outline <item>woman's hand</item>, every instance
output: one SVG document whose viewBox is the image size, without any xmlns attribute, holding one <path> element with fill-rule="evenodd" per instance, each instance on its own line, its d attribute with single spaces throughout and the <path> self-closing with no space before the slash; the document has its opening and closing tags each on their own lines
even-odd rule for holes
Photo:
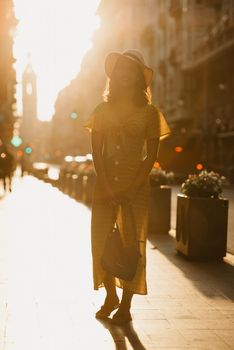
<svg viewBox="0 0 234 350">
<path fill-rule="evenodd" d="M 110 185 L 109 184 L 104 165 L 102 151 L 104 143 L 104 133 L 100 132 L 97 132 L 93 130 L 92 133 L 92 148 L 93 160 L 95 169 L 97 176 L 97 180 L 100 184 L 102 193 L 102 197 L 108 201 L 112 205 L 117 205 L 118 201 Z"/>
<path fill-rule="evenodd" d="M 119 200 L 115 194 L 112 189 L 109 185 L 106 185 L 102 188 L 104 188 L 104 193 L 105 197 L 109 202 L 110 200 L 110 204 L 115 205 L 119 204 Z"/>
<path fill-rule="evenodd" d="M 130 202 L 133 201 L 137 193 L 139 188 L 133 185 L 131 186 L 121 193 L 118 194 L 118 198 L 119 202 L 124 204 L 128 203 L 132 203 Z"/>
</svg>

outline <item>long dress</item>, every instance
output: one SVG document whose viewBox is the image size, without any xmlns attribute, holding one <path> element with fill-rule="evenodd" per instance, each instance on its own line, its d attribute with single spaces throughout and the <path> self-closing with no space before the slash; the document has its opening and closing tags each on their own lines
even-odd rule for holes
<svg viewBox="0 0 234 350">
<path fill-rule="evenodd" d="M 115 194 L 126 190 L 132 183 L 136 177 L 143 160 L 146 154 L 146 140 L 152 138 L 161 138 L 171 132 L 164 117 L 160 110 L 154 105 L 148 104 L 121 122 L 111 104 L 107 102 L 101 102 L 95 109 L 83 126 L 90 131 L 95 130 L 103 133 L 104 137 L 103 157 L 104 165 L 108 180 Z M 104 286 L 104 281 L 106 274 L 101 265 L 101 258 L 106 238 L 112 227 L 114 215 L 116 210 L 105 198 L 97 176 L 94 188 L 92 203 L 91 232 L 91 240 L 93 263 L 93 277 L 94 289 L 96 290 Z M 132 281 L 126 281 L 116 278 L 115 283 L 117 287 L 126 289 L 136 294 L 147 294 L 146 269 L 146 246 L 149 202 L 150 189 L 149 178 L 148 176 L 131 203 L 133 215 L 135 222 L 136 237 L 139 242 L 141 256 L 138 265 L 136 274 Z M 133 229 L 132 220 L 132 216 L 127 205 L 122 205 L 118 212 L 117 222 L 125 234 L 130 235 Z"/>
</svg>

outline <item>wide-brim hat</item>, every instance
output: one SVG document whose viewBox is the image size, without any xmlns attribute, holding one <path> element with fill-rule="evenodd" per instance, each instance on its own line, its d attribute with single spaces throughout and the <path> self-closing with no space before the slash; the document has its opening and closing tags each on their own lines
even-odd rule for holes
<svg viewBox="0 0 234 350">
<path fill-rule="evenodd" d="M 145 65 L 143 56 L 142 55 L 139 51 L 131 49 L 132 50 L 126 50 L 122 53 L 114 52 L 109 53 L 106 58 L 105 63 L 105 70 L 106 74 L 110 79 L 117 62 L 121 57 L 132 61 L 138 64 L 141 69 L 145 79 L 146 85 L 148 86 L 151 84 L 153 76 L 153 69 Z"/>
</svg>

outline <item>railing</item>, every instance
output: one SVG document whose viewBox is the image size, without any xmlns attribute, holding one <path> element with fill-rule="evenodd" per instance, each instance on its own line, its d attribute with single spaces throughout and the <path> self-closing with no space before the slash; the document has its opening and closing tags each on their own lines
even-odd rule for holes
<svg viewBox="0 0 234 350">
<path fill-rule="evenodd" d="M 183 10 L 182 2 L 179 0 L 171 0 L 171 5 L 170 3 L 169 11 L 170 15 L 176 19 L 179 19 L 182 14 Z"/>
<path fill-rule="evenodd" d="M 199 58 L 205 54 L 209 54 L 227 44 L 230 42 L 234 41 L 234 23 L 228 15 L 225 15 L 221 17 L 221 19 L 211 28 L 210 29 L 209 34 L 208 34 L 204 36 L 202 41 L 196 48 L 193 53 L 195 59 Z"/>
<path fill-rule="evenodd" d="M 169 56 L 169 61 L 172 66 L 177 66 L 179 62 L 179 60 L 177 54 L 176 48 L 174 47 L 175 48 L 171 48 Z"/>
<path fill-rule="evenodd" d="M 166 72 L 166 63 L 164 59 L 160 59 L 158 67 L 159 71 L 162 76 L 165 76 Z"/>
</svg>

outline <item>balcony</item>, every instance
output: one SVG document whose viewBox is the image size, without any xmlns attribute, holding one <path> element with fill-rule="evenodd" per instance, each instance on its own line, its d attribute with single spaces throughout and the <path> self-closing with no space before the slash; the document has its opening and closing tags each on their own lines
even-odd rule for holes
<svg viewBox="0 0 234 350">
<path fill-rule="evenodd" d="M 158 18 L 159 25 L 162 30 L 164 30 L 166 27 L 166 14 L 164 12 L 160 12 Z"/>
<path fill-rule="evenodd" d="M 153 46 L 154 40 L 154 32 L 152 27 L 150 26 L 146 28 L 145 29 L 142 34 L 140 39 L 141 41 L 141 45 L 142 43 L 143 47 L 149 47 L 149 48 Z"/>
<path fill-rule="evenodd" d="M 171 0 L 171 5 L 170 3 L 169 11 L 170 15 L 176 19 L 176 20 L 180 19 L 181 16 L 183 12 L 183 8 L 181 0 Z"/>
<path fill-rule="evenodd" d="M 164 77 L 166 74 L 166 63 L 164 59 L 160 59 L 158 67 L 160 74 Z"/>
<path fill-rule="evenodd" d="M 176 48 L 172 48 L 170 51 L 169 57 L 169 61 L 171 65 L 175 67 L 177 66 L 179 62 L 176 50 Z"/>
<path fill-rule="evenodd" d="M 223 15 L 217 23 L 209 29 L 208 34 L 204 35 L 203 39 L 195 49 L 193 53 L 193 62 L 186 65 L 185 69 L 200 65 L 204 62 L 213 58 L 231 49 L 233 49 L 234 45 L 234 22 L 229 15 Z"/>
<path fill-rule="evenodd" d="M 220 11 L 220 8 L 221 10 L 223 0 L 206 0 L 207 5 L 212 7 L 216 9 L 216 11 Z"/>
</svg>

